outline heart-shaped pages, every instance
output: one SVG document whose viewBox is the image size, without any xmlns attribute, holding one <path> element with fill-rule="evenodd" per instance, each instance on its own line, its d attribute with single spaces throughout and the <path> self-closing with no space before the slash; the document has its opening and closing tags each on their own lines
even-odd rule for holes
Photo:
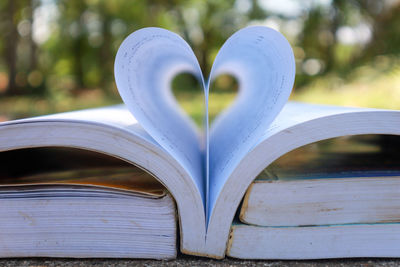
<svg viewBox="0 0 400 267">
<path fill-rule="evenodd" d="M 212 207 L 221 188 L 239 162 L 257 143 L 268 127 L 281 110 L 289 97 L 293 85 L 295 73 L 295 65 L 293 53 L 287 40 L 278 32 L 269 28 L 256 26 L 245 28 L 237 32 L 228 39 L 219 52 L 212 68 L 209 81 L 205 84 L 197 59 L 188 44 L 179 36 L 169 31 L 158 28 L 144 28 L 129 35 L 120 46 L 115 60 L 115 79 L 120 94 L 129 109 L 145 130 L 170 154 L 186 169 L 196 183 L 202 195 L 208 213 Z M 204 135 L 205 148 L 201 147 L 202 142 L 199 137 L 192 122 L 179 106 L 171 91 L 171 81 L 179 72 L 190 72 L 203 83 L 205 98 L 206 129 Z M 208 126 L 208 94 L 210 81 L 223 73 L 230 74 L 237 78 L 239 85 L 239 94 L 232 106 L 216 118 L 209 133 Z"/>
</svg>

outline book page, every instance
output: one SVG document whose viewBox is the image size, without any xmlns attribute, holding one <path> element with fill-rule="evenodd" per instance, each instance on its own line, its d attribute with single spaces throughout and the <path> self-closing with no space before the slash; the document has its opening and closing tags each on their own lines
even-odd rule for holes
<svg viewBox="0 0 400 267">
<path fill-rule="evenodd" d="M 258 143 L 261 143 L 271 137 L 277 133 L 289 128 L 305 122 L 330 116 L 335 115 L 350 113 L 355 113 L 367 111 L 379 111 L 375 109 L 365 108 L 360 108 L 337 106 L 326 105 L 312 104 L 292 101 L 288 101 L 280 113 L 270 125 L 263 133 Z M 327 131 L 331 131 L 328 128 Z"/>
<path fill-rule="evenodd" d="M 119 48 L 115 62 L 115 79 L 120 94 L 128 108 L 146 131 L 169 153 L 184 167 L 195 181 L 203 197 L 204 203 L 205 188 L 203 176 L 203 153 L 200 147 L 200 136 L 196 131 L 194 124 L 179 106 L 171 91 L 171 81 L 178 73 L 187 72 L 193 74 L 204 85 L 202 73 L 194 53 L 186 42 L 176 34 L 160 28 L 144 28 L 133 33 L 126 38 Z"/>
<path fill-rule="evenodd" d="M 209 146 L 209 165 L 210 195 L 208 212 L 211 213 L 214 204 L 221 189 L 231 173 L 240 161 L 251 149 L 257 142 L 287 101 L 293 85 L 295 73 L 295 64 L 292 50 L 287 40 L 279 33 L 272 29 L 264 27 L 249 27 L 239 31 L 229 38 L 223 46 L 217 56 L 212 69 L 210 77 L 210 82 L 221 74 L 230 74 L 237 78 L 239 85 L 238 97 L 231 107 L 220 115 L 211 126 Z"/>
</svg>

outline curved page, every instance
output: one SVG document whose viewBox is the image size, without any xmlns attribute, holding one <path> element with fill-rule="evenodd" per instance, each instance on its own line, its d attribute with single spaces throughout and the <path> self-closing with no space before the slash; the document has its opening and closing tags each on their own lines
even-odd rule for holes
<svg viewBox="0 0 400 267">
<path fill-rule="evenodd" d="M 181 72 L 190 72 L 201 81 L 203 81 L 201 70 L 193 52 L 187 43 L 178 35 L 166 30 L 158 28 L 144 28 L 133 33 L 126 38 L 119 48 L 115 62 L 115 79 L 120 94 L 128 108 L 146 131 L 151 136 L 187 170 L 194 179 L 204 199 L 205 192 L 203 174 L 204 170 L 199 138 L 194 125 L 179 107 L 171 91 L 171 82 L 175 75 Z"/>
<path fill-rule="evenodd" d="M 295 65 L 293 52 L 287 40 L 278 32 L 272 29 L 264 27 L 249 27 L 239 31 L 230 37 L 223 46 L 217 56 L 211 72 L 210 81 L 222 73 L 232 74 L 239 80 L 239 95 L 233 106 L 218 117 L 211 127 L 209 149 L 209 165 L 210 193 L 208 213 L 211 213 L 218 195 L 229 176 L 240 161 L 258 141 L 263 133 L 281 110 L 288 99 L 292 89 L 295 75 Z"/>
</svg>

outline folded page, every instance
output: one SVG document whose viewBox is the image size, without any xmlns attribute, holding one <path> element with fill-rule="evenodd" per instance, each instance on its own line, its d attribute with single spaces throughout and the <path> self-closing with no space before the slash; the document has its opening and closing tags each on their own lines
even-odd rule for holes
<svg viewBox="0 0 400 267">
<path fill-rule="evenodd" d="M 180 108 L 171 91 L 171 81 L 178 73 L 185 72 L 191 73 L 201 81 L 203 81 L 201 70 L 194 54 L 189 45 L 178 35 L 169 31 L 158 28 L 144 28 L 133 33 L 126 38 L 119 48 L 115 62 L 115 79 L 120 95 L 129 109 L 145 130 L 188 171 L 196 183 L 205 203 L 205 188 L 203 176 L 204 170 L 202 157 L 203 153 L 200 148 L 199 137 L 193 124 Z"/>
<path fill-rule="evenodd" d="M 217 56 L 211 71 L 210 80 L 223 73 L 227 73 L 236 77 L 239 83 L 239 93 L 237 99 L 232 106 L 216 119 L 211 127 L 209 149 L 209 165 L 210 195 L 208 212 L 210 213 L 219 193 L 229 176 L 240 161 L 259 140 L 265 131 L 281 110 L 288 99 L 293 86 L 295 74 L 295 65 L 294 56 L 290 45 L 283 35 L 272 29 L 264 27 L 249 27 L 239 31 L 230 37 L 223 46 Z"/>
</svg>

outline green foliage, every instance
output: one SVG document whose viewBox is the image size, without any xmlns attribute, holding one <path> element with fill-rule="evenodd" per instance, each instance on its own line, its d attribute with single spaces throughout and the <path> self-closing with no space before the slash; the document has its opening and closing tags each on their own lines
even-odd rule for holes
<svg viewBox="0 0 400 267">
<path fill-rule="evenodd" d="M 183 36 L 191 46 L 206 77 L 219 48 L 230 35 L 241 28 L 250 25 L 275 25 L 289 40 L 294 48 L 297 70 L 295 89 L 299 95 L 307 95 L 316 88 L 316 80 L 339 81 L 351 84 L 357 75 L 354 70 L 370 65 L 383 58 L 397 66 L 400 53 L 400 2 L 389 0 L 378 1 L 360 0 L 333 0 L 329 3 L 325 1 L 287 2 L 283 0 L 275 4 L 283 9 L 293 3 L 298 9 L 291 13 L 270 7 L 261 0 L 232 0 L 224 1 L 202 0 L 154 0 L 150 1 L 130 0 L 0 0 L 0 93 L 2 100 L 13 103 L 17 96 L 23 99 L 41 99 L 50 103 L 41 106 L 35 114 L 65 110 L 53 108 L 55 104 L 72 109 L 82 106 L 77 99 L 88 92 L 101 92 L 91 95 L 98 98 L 89 101 L 92 105 L 119 101 L 113 75 L 114 57 L 121 42 L 130 33 L 143 27 L 153 26 L 167 28 Z M 187 78 L 180 78 L 175 81 L 174 88 L 186 88 L 178 90 L 174 93 L 185 109 L 200 121 L 202 107 L 189 103 L 200 90 L 196 89 L 196 82 Z M 222 83 L 228 90 L 216 85 L 212 91 L 210 107 L 214 115 L 234 99 L 237 85 L 232 77 L 224 77 Z M 7 107 L 12 109 L 14 105 L 3 105 L 1 112 Z M 32 109 L 37 105 L 26 104 Z M 19 115 L 25 112 L 10 112 Z"/>
</svg>

